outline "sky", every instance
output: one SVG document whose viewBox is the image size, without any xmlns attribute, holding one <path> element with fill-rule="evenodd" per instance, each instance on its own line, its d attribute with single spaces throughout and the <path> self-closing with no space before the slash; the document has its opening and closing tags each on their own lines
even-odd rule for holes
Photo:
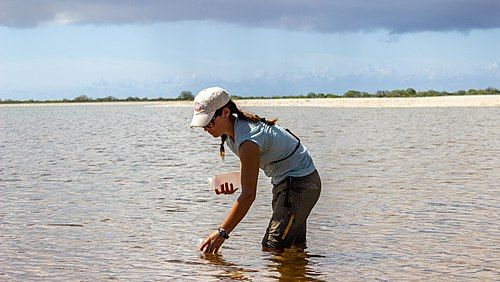
<svg viewBox="0 0 500 282">
<path fill-rule="evenodd" d="M 220 0 L 141 1 L 53 0 L 0 0 L 0 99 L 28 100 L 71 99 L 81 95 L 92 97 L 176 97 L 183 91 L 197 92 L 206 87 L 219 86 L 228 90 L 230 94 L 244 96 L 267 96 L 304 95 L 310 92 L 342 94 L 349 90 L 369 91 L 404 89 L 452 91 L 492 87 L 500 88 L 500 0 L 349 0 L 265 0 L 238 1 Z"/>
</svg>

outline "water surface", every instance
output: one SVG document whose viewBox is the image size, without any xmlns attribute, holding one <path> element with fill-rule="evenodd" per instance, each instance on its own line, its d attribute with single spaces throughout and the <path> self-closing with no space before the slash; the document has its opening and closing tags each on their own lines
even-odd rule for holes
<svg viewBox="0 0 500 282">
<path fill-rule="evenodd" d="M 215 280 L 226 279 L 262 281 L 283 278 L 310 280 L 411 280 L 415 279 L 496 280 L 500 279 L 500 186 L 500 108 L 324 108 L 302 107 L 248 108 L 265 117 L 278 117 L 281 124 L 299 135 L 313 157 L 323 181 L 323 193 L 308 222 L 308 247 L 305 252 L 293 250 L 279 256 L 261 252 L 260 243 L 270 216 L 271 182 L 261 172 L 257 198 L 248 215 L 222 247 L 221 255 L 204 255 L 196 251 L 195 243 L 220 225 L 236 196 L 217 196 L 208 190 L 205 179 L 215 173 L 238 170 L 238 159 L 229 152 L 224 162 L 218 156 L 219 141 L 200 130 L 192 130 L 187 127 L 191 117 L 191 108 L 100 105 L 85 106 L 52 107 L 0 108 L 0 280 L 163 280 L 168 279 L 197 280 Z"/>
</svg>

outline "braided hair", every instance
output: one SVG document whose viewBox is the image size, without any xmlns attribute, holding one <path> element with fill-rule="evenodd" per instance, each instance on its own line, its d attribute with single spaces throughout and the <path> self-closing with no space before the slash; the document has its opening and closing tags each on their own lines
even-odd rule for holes
<svg viewBox="0 0 500 282">
<path fill-rule="evenodd" d="M 232 100 L 229 100 L 228 103 L 216 111 L 215 114 L 216 116 L 221 115 L 224 108 L 229 108 L 231 114 L 236 114 L 238 118 L 247 121 L 257 123 L 257 122 L 261 122 L 265 123 L 270 126 L 274 126 L 276 124 L 277 120 L 276 118 L 269 120 L 267 120 L 264 118 L 259 117 L 258 115 L 240 110 Z M 225 155 L 225 151 L 224 144 L 227 138 L 227 134 L 223 134 L 221 137 L 220 151 L 220 155 L 222 159 L 223 159 Z"/>
</svg>

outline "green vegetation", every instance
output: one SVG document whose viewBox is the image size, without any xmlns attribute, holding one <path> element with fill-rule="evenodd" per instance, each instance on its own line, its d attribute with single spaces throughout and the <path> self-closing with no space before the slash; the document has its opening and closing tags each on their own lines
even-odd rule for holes
<svg viewBox="0 0 500 282">
<path fill-rule="evenodd" d="M 232 99 L 280 99 L 303 98 L 358 98 L 413 97 L 449 96 L 478 95 L 500 95 L 500 90 L 490 87 L 490 88 L 475 90 L 477 89 L 459 90 L 455 92 L 438 91 L 432 90 L 418 92 L 411 88 L 405 90 L 379 91 L 372 93 L 350 90 L 342 95 L 327 93 L 317 93 L 311 92 L 306 95 L 290 96 L 261 96 L 247 97 L 232 95 Z M 186 101 L 193 100 L 194 96 L 191 91 L 182 91 L 177 98 L 149 98 L 129 97 L 120 99 L 112 96 L 104 97 L 106 98 L 91 98 L 85 95 L 81 95 L 71 100 L 67 99 L 59 100 L 9 100 L 0 100 L 0 104 L 36 103 L 80 103 L 84 102 L 88 103 L 99 102 L 118 102 L 141 101 Z"/>
<path fill-rule="evenodd" d="M 179 95 L 177 99 L 180 100 L 194 100 L 194 94 L 193 96 L 192 92 L 188 91 L 182 91 L 180 95 Z"/>
<path fill-rule="evenodd" d="M 11 99 L 3 100 L 0 99 L 0 104 L 11 104 L 34 103 L 78 103 L 111 102 L 133 102 L 162 101 L 171 101 L 190 100 L 194 100 L 194 95 L 189 91 L 182 91 L 180 95 L 176 98 L 165 98 L 161 97 L 157 98 L 152 98 L 143 97 L 145 98 L 133 97 L 129 97 L 120 99 L 113 96 L 109 96 L 104 98 L 91 98 L 86 95 L 81 95 L 71 100 L 67 99 L 59 100 L 9 100 Z"/>
</svg>

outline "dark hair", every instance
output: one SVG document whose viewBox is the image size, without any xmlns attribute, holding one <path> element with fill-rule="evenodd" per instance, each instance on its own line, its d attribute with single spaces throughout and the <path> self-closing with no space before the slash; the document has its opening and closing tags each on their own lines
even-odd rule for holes
<svg viewBox="0 0 500 282">
<path fill-rule="evenodd" d="M 277 120 L 276 118 L 269 120 L 267 120 L 264 118 L 259 117 L 258 115 L 240 110 L 232 100 L 229 100 L 228 103 L 216 111 L 214 115 L 216 116 L 221 115 L 224 108 L 229 108 L 231 114 L 236 114 L 239 119 L 245 120 L 251 122 L 257 123 L 258 122 L 263 122 L 267 124 L 268 125 L 273 126 L 276 124 Z M 227 135 L 223 134 L 221 137 L 220 154 L 221 158 L 224 158 L 225 153 L 224 144 L 225 140 L 227 139 Z"/>
</svg>

